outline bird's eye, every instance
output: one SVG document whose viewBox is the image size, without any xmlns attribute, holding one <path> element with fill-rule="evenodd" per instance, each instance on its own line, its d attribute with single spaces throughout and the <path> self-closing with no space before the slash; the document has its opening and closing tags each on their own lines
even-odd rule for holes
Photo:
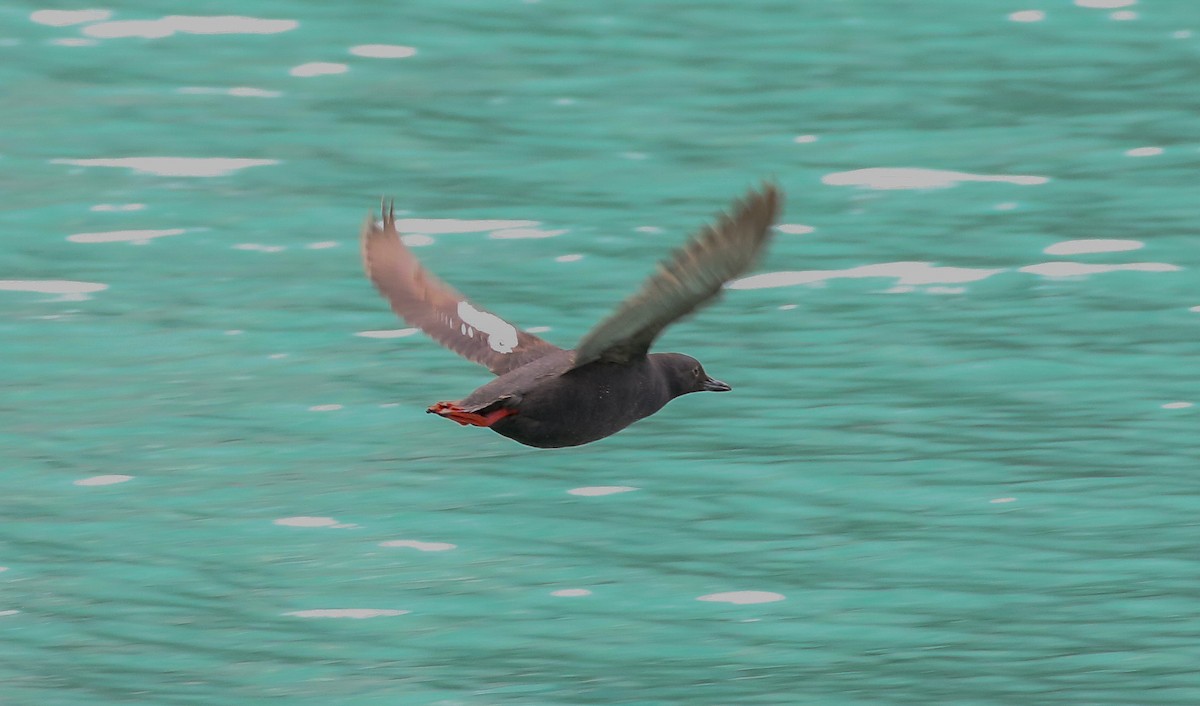
<svg viewBox="0 0 1200 706">
<path fill-rule="evenodd" d="M 700 369 L 698 366 L 694 368 L 692 372 L 694 376 L 699 377 L 700 373 Z"/>
</svg>

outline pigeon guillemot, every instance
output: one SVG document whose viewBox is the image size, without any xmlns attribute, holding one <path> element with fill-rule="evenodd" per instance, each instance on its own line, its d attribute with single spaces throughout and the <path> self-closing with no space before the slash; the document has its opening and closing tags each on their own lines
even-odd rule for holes
<svg viewBox="0 0 1200 706">
<path fill-rule="evenodd" d="M 438 402 L 426 410 L 462 424 L 485 427 L 525 445 L 546 448 L 577 446 L 604 438 L 656 412 L 674 398 L 695 391 L 729 391 L 731 386 L 710 377 L 696 359 L 680 353 L 648 353 L 651 344 L 667 326 L 717 297 L 725 283 L 746 271 L 766 244 L 783 197 L 773 184 L 766 184 L 735 205 L 731 215 L 722 215 L 715 224 L 705 227 L 670 258 L 609 316 L 590 330 L 573 350 L 564 350 L 476 306 L 423 267 L 402 241 L 395 227 L 394 207 L 383 208 L 382 223 L 369 216 L 362 232 L 362 255 L 367 275 L 399 316 L 457 354 L 489 368 L 497 377 L 457 402 Z"/>
</svg>

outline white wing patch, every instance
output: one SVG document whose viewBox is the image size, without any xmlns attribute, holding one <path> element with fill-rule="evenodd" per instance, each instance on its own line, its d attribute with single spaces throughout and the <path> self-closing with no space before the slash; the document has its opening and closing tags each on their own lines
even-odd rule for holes
<svg viewBox="0 0 1200 706">
<path fill-rule="evenodd" d="M 512 353 L 518 343 L 518 337 L 516 328 L 493 314 L 477 310 L 468 301 L 460 301 L 457 308 L 457 314 L 466 326 L 462 332 L 473 337 L 474 331 L 471 329 L 477 330 L 487 335 L 489 346 L 495 351 L 502 353 Z"/>
</svg>

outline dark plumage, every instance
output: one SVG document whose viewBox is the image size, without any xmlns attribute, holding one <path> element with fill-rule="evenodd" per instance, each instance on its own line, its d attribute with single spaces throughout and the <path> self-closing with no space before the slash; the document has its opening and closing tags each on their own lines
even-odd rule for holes
<svg viewBox="0 0 1200 706">
<path fill-rule="evenodd" d="M 362 229 L 362 252 L 366 273 L 397 314 L 447 348 L 490 369 L 497 377 L 458 402 L 438 402 L 426 410 L 465 424 L 486 427 L 526 445 L 548 448 L 580 445 L 604 438 L 655 412 L 676 396 L 699 391 L 728 391 L 731 387 L 708 376 L 698 360 L 679 353 L 648 353 L 653 340 L 669 325 L 718 297 L 724 283 L 747 271 L 767 242 L 782 199 L 776 186 L 767 184 L 735 205 L 731 215 L 722 215 L 715 224 L 704 228 L 660 266 L 638 291 L 584 336 L 574 351 L 563 350 L 479 308 L 420 265 L 396 232 L 393 208 L 385 208 L 379 224 L 372 215 Z"/>
</svg>

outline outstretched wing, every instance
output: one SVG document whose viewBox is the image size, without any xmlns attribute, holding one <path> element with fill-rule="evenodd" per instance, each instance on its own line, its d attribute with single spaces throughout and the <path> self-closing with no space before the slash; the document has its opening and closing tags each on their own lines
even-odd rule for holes
<svg viewBox="0 0 1200 706">
<path fill-rule="evenodd" d="M 778 213 L 782 197 L 776 186 L 767 183 L 758 191 L 752 191 L 734 206 L 732 215 L 723 214 L 716 223 L 705 227 L 669 259 L 661 262 L 655 274 L 645 281 L 640 290 L 621 304 L 616 311 L 586 334 L 576 348 L 574 368 L 596 361 L 622 363 L 645 354 L 657 336 L 671 323 L 703 306 L 718 296 L 724 283 L 748 270 L 769 239 L 771 226 Z"/>
<path fill-rule="evenodd" d="M 411 325 L 418 327 L 437 342 L 467 359 L 485 366 L 498 376 L 547 354 L 561 349 L 532 334 L 520 330 L 502 319 L 475 305 L 423 267 L 401 240 L 395 226 L 394 205 L 382 209 L 382 223 L 377 222 L 372 214 L 363 226 L 361 238 L 364 267 L 368 276 L 396 313 Z"/>
</svg>

